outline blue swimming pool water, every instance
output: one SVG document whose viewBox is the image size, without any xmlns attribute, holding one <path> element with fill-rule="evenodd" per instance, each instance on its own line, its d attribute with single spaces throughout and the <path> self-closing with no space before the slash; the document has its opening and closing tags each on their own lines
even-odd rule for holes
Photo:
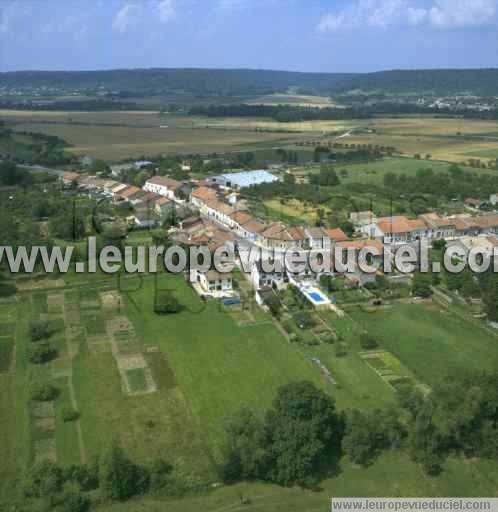
<svg viewBox="0 0 498 512">
<path fill-rule="evenodd" d="M 323 302 L 324 300 L 322 296 L 316 292 L 310 292 L 309 295 L 315 302 Z"/>
</svg>

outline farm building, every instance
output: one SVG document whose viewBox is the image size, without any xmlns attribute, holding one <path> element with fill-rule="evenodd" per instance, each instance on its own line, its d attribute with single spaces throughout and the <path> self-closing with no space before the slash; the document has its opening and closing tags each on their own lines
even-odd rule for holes
<svg viewBox="0 0 498 512">
<path fill-rule="evenodd" d="M 251 171 L 246 171 L 223 174 L 212 178 L 213 182 L 226 187 L 238 189 L 246 188 L 251 186 L 278 181 L 277 177 L 265 170 L 255 170 Z"/>
</svg>

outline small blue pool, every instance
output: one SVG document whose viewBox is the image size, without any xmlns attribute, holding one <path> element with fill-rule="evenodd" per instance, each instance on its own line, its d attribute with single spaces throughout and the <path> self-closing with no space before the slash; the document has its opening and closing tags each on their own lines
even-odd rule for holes
<svg viewBox="0 0 498 512">
<path fill-rule="evenodd" d="M 308 295 L 316 302 L 324 302 L 324 298 L 319 294 L 316 292 L 312 292 Z"/>
</svg>

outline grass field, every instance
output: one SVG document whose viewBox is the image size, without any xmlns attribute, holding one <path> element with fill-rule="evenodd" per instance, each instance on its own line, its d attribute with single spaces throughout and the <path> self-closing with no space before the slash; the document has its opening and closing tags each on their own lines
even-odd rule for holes
<svg viewBox="0 0 498 512">
<path fill-rule="evenodd" d="M 494 462 L 466 461 L 455 459 L 449 460 L 442 475 L 435 478 L 426 477 L 418 465 L 413 463 L 404 455 L 397 452 L 386 452 L 369 468 L 361 468 L 343 461 L 340 473 L 335 477 L 322 482 L 319 489 L 311 492 L 297 488 L 286 488 L 256 483 L 239 484 L 220 488 L 207 495 L 173 500 L 148 499 L 102 507 L 98 509 L 104 512 L 161 512 L 166 509 L 173 512 L 192 512 L 200 510 L 208 512 L 233 511 L 284 512 L 291 511 L 326 512 L 330 510 L 330 501 L 331 497 L 352 496 L 362 497 L 447 496 L 463 497 L 474 496 L 495 496 L 498 480 L 498 464 Z M 242 505 L 240 496 L 248 498 L 251 503 Z"/>
<path fill-rule="evenodd" d="M 498 123 L 494 121 L 487 121 L 463 119 L 439 119 L 426 116 L 415 116 L 404 118 L 381 118 L 373 120 L 368 126 L 368 130 L 359 130 L 342 139 L 342 142 L 352 144 L 367 144 L 392 146 L 406 155 L 412 156 L 417 153 L 423 156 L 430 154 L 433 159 L 455 162 L 461 162 L 477 156 L 475 152 L 480 150 L 483 160 L 492 159 L 495 151 L 498 147 Z"/>
<path fill-rule="evenodd" d="M 269 133 L 256 131 L 257 126 L 247 125 L 237 129 L 232 125 L 225 127 L 221 124 L 211 128 L 211 123 L 203 119 L 178 116 L 161 115 L 157 112 L 130 111 L 126 112 L 45 112 L 7 111 L 0 111 L 0 119 L 7 121 L 8 125 L 17 131 L 26 131 L 39 132 L 59 136 L 71 145 L 66 150 L 79 155 L 88 154 L 98 158 L 113 160 L 165 153 L 204 153 L 245 150 L 291 143 L 298 138 L 303 139 L 296 133 Z"/>
<path fill-rule="evenodd" d="M 498 345 L 494 337 L 459 315 L 459 311 L 421 304 L 405 304 L 371 313 L 352 308 L 351 313 L 339 319 L 333 312 L 320 312 L 317 317 L 349 343 L 348 355 L 336 357 L 334 344 L 311 346 L 289 343 L 260 309 L 243 317 L 213 302 L 202 303 L 181 276 L 158 275 L 157 287 L 172 289 L 185 309 L 177 315 L 159 316 L 153 312 L 155 277 L 121 283 L 119 293 L 115 279 L 98 275 L 85 283 L 72 273 L 65 276 L 65 288 L 26 288 L 16 301 L 0 301 L 0 335 L 15 338 L 15 365 L 0 375 L 0 497 L 8 497 L 14 488 L 12 483 L 35 456 L 55 456 L 62 465 L 97 457 L 112 439 L 118 438 L 135 460 L 146 461 L 160 453 L 175 464 L 175 470 L 193 485 L 212 482 L 216 479 L 214 468 L 224 436 L 223 420 L 244 404 L 261 414 L 270 404 L 278 385 L 307 378 L 333 395 L 339 408 L 376 409 L 394 401 L 395 390 L 364 360 L 358 336 L 365 329 L 379 339 L 390 368 L 431 386 L 442 376 L 453 371 L 479 371 L 498 367 Z M 450 460 L 444 473 L 436 479 L 423 478 L 420 468 L 398 452 L 385 453 L 371 468 L 361 469 L 343 460 L 338 474 L 324 481 L 319 491 L 313 492 L 252 484 L 224 487 L 206 496 L 167 502 L 167 510 L 192 511 L 202 503 L 202 510 L 236 509 L 240 492 L 252 499 L 246 510 L 325 510 L 332 495 L 488 495 L 496 490 L 498 467 L 488 462 Z M 28 322 L 35 318 L 48 318 L 55 332 L 51 339 L 59 351 L 59 358 L 46 365 L 32 365 L 26 359 Z M 62 391 L 53 408 L 30 404 L 30 387 L 35 382 L 51 382 Z M 166 502 L 151 500 L 120 505 L 122 510 L 162 510 Z M 69 407 L 82 413 L 78 422 L 65 422 L 62 414 Z M 325 378 L 311 358 L 318 358 L 331 373 L 336 385 Z M 130 387 L 131 394 L 124 389 L 123 372 Z M 149 371 L 156 388 L 150 392 Z M 53 285 L 56 281 L 48 278 L 44 284 Z"/>
<path fill-rule="evenodd" d="M 391 211 L 391 204 L 389 200 L 380 196 L 373 191 L 357 192 L 353 185 L 357 184 L 379 186 L 383 186 L 384 176 L 388 173 L 414 175 L 420 169 L 430 169 L 436 172 L 446 172 L 451 164 L 446 162 L 399 157 L 387 157 L 377 161 L 335 166 L 340 180 L 340 185 L 328 188 L 329 198 L 319 206 L 293 199 L 275 197 L 261 202 L 256 201 L 252 203 L 253 213 L 260 218 L 267 221 L 278 220 L 289 223 L 299 223 L 312 224 L 316 223 L 318 209 L 322 209 L 326 217 L 330 213 L 344 212 L 346 218 L 351 211 L 372 209 L 379 215 L 388 215 Z M 320 172 L 320 165 L 313 165 L 304 167 L 296 166 L 290 171 L 297 177 L 303 177 Z M 398 194 L 393 199 L 392 208 L 403 207 L 410 214 L 410 203 Z M 447 202 L 444 207 L 447 212 L 458 212 L 463 210 L 463 204 L 456 202 Z M 497 172 L 489 169 L 481 169 L 477 170 L 463 165 L 462 169 L 483 174 L 492 174 Z"/>
<path fill-rule="evenodd" d="M 444 376 L 462 372 L 476 372 L 497 370 L 498 364 L 498 339 L 479 326 L 459 317 L 456 311 L 449 310 L 437 305 L 403 304 L 371 313 L 358 310 L 351 313 L 353 319 L 379 339 L 382 347 L 389 350 L 399 358 L 401 362 L 414 372 L 417 377 L 431 386 Z"/>
<path fill-rule="evenodd" d="M 270 94 L 245 101 L 246 104 L 262 105 L 287 105 L 311 107 L 329 107 L 336 106 L 336 104 L 330 97 L 308 95 L 288 94 Z"/>
<path fill-rule="evenodd" d="M 295 141 L 311 138 L 334 142 L 393 146 L 408 156 L 431 154 L 433 159 L 458 162 L 477 157 L 487 161 L 496 158 L 498 143 L 498 122 L 462 119 L 439 119 L 428 116 L 377 118 L 370 120 L 309 121 L 290 123 L 280 123 L 271 119 L 253 118 L 207 118 L 161 114 L 157 111 L 81 112 L 22 111 L 0 110 L 0 117 L 17 130 L 36 131 L 59 136 L 73 146 L 69 150 L 77 154 L 87 154 L 106 159 L 117 159 L 162 153 L 179 152 L 187 153 L 238 150 L 276 145 L 285 146 Z M 298 105 L 328 106 L 330 100 L 321 97 L 284 95 L 271 96 L 249 100 L 256 103 L 277 104 L 286 101 Z M 339 132 L 350 132 L 348 136 L 337 139 L 335 134 Z"/>
</svg>

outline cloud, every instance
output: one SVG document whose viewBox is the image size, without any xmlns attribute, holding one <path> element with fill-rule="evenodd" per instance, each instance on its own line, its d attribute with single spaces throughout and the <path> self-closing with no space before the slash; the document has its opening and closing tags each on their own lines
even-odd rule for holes
<svg viewBox="0 0 498 512">
<path fill-rule="evenodd" d="M 407 12 L 407 20 L 410 25 L 417 25 L 421 24 L 426 21 L 428 15 L 427 10 L 422 8 L 408 7 Z"/>
<path fill-rule="evenodd" d="M 168 22 L 175 17 L 176 13 L 176 9 L 174 4 L 174 0 L 162 0 L 157 4 L 157 8 L 159 15 L 159 20 L 164 23 Z"/>
<path fill-rule="evenodd" d="M 140 8 L 137 4 L 127 3 L 120 9 L 118 11 L 114 17 L 112 23 L 112 29 L 117 32 L 124 33 L 137 24 L 137 19 L 140 14 Z"/>
<path fill-rule="evenodd" d="M 435 26 L 443 28 L 452 27 L 477 26 L 486 24 L 493 20 L 496 16 L 497 10 L 497 0 L 436 0 L 434 5 L 429 9 L 428 13 L 431 23 Z"/>
<path fill-rule="evenodd" d="M 155 23 L 165 23 L 169 22 L 176 17 L 177 12 L 175 0 L 155 0 L 153 1 L 144 2 L 139 3 L 127 2 L 118 10 L 113 19 L 112 24 L 112 28 L 115 32 L 124 33 L 141 25 L 149 24 L 149 26 Z"/>
<path fill-rule="evenodd" d="M 497 7 L 498 0 L 434 0 L 427 6 L 420 6 L 416 0 L 355 0 L 342 10 L 324 14 L 316 27 L 318 31 L 323 33 L 354 29 L 363 27 L 386 28 L 391 26 L 416 25 L 425 25 L 443 29 L 485 25 L 496 21 Z"/>
<path fill-rule="evenodd" d="M 28 14 L 29 10 L 27 7 L 23 6 L 20 2 L 12 1 L 4 1 L 0 6 L 0 34 L 6 34 L 13 29 L 13 25 L 21 19 L 23 15 Z"/>
</svg>

